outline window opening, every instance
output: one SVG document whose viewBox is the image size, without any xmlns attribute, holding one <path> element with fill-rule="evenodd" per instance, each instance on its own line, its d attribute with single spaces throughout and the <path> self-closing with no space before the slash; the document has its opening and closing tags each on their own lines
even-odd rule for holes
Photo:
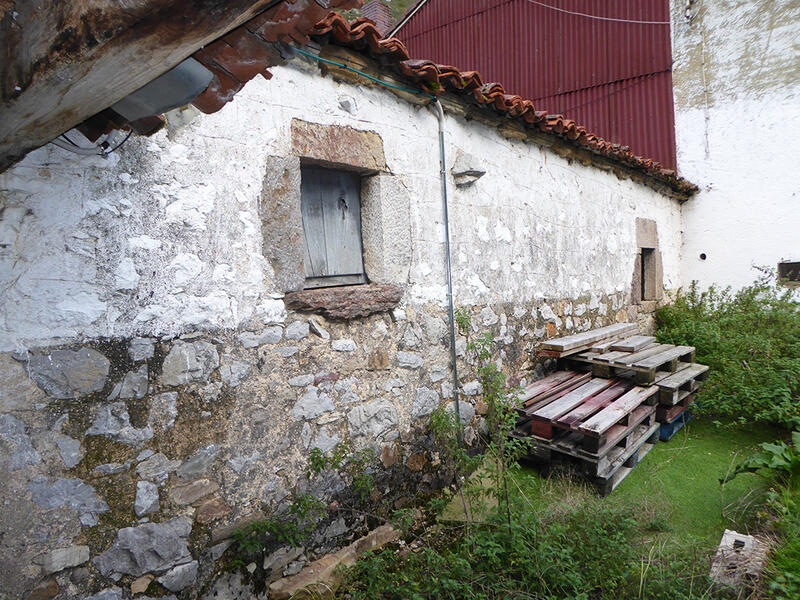
<svg viewBox="0 0 800 600">
<path fill-rule="evenodd" d="M 656 253 L 654 248 L 641 248 L 641 300 L 653 300 L 657 299 L 656 263 Z"/>
<path fill-rule="evenodd" d="M 800 286 L 800 262 L 782 262 L 778 264 L 778 278 L 780 283 L 792 287 Z"/>
<path fill-rule="evenodd" d="M 363 252 L 361 234 L 361 205 L 360 201 L 361 179 L 357 173 L 312 165 L 302 165 L 301 170 L 301 207 L 305 247 L 305 288 L 312 288 L 366 283 L 363 263 Z"/>
</svg>

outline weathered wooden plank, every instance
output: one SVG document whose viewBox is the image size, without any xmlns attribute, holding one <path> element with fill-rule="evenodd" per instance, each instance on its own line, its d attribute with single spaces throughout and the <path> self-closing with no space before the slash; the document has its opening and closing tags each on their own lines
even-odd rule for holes
<svg viewBox="0 0 800 600">
<path fill-rule="evenodd" d="M 594 353 L 602 354 L 610 350 L 615 343 L 619 341 L 620 337 L 616 336 L 609 339 L 603 340 L 594 344 L 590 347 L 590 351 Z"/>
<path fill-rule="evenodd" d="M 669 376 L 657 381 L 657 385 L 661 388 L 674 391 L 681 387 L 684 384 L 709 370 L 708 366 L 695 363 L 683 369 L 670 374 Z"/>
<path fill-rule="evenodd" d="M 542 394 L 548 393 L 552 394 L 557 392 L 574 382 L 577 378 L 584 380 L 589 379 L 589 374 L 570 371 L 558 371 L 550 375 L 527 386 L 523 392 L 519 396 L 521 402 L 526 405 L 531 404 L 540 399 Z"/>
<path fill-rule="evenodd" d="M 656 338 L 652 336 L 647 336 L 637 335 L 625 339 L 613 344 L 610 349 L 614 350 L 634 353 L 643 349 L 652 343 L 655 342 Z"/>
<path fill-rule="evenodd" d="M 580 405 L 572 411 L 564 415 L 557 420 L 558 425 L 573 429 L 577 428 L 580 423 L 609 405 L 633 387 L 632 383 L 628 381 L 620 381 Z"/>
<path fill-rule="evenodd" d="M 663 364 L 694 353 L 694 348 L 687 346 L 677 346 L 660 353 L 651 356 L 642 360 L 632 363 L 632 366 L 644 369 L 649 369 L 656 368 Z"/>
<path fill-rule="evenodd" d="M 595 360 L 603 362 L 610 363 L 630 356 L 629 352 L 618 351 L 613 352 L 608 352 L 604 354 L 596 356 Z"/>
<path fill-rule="evenodd" d="M 650 356 L 675 348 L 673 345 L 655 344 L 635 353 L 625 353 L 625 355 L 620 358 L 615 360 L 615 363 L 626 366 L 631 365 Z"/>
<path fill-rule="evenodd" d="M 549 420 L 556 419 L 572 410 L 581 403 L 610 386 L 615 382 L 603 379 L 595 379 L 586 383 L 559 399 L 545 406 L 537 411 L 533 414 L 534 418 Z"/>
<path fill-rule="evenodd" d="M 542 348 L 545 349 L 563 352 L 585 345 L 590 345 L 595 342 L 614 336 L 620 336 L 630 334 L 638 330 L 638 325 L 634 323 L 620 323 L 560 338 L 556 338 L 542 343 Z"/>
<path fill-rule="evenodd" d="M 615 424 L 600 436 L 585 436 L 583 440 L 583 450 L 589 456 L 604 456 L 617 445 L 628 446 L 632 440 L 637 438 L 637 431 L 641 426 L 650 427 L 655 421 L 655 406 L 642 405 L 630 411 L 624 424 Z"/>
<path fill-rule="evenodd" d="M 577 377 L 563 384 L 557 392 L 550 391 L 544 392 L 528 401 L 522 412 L 525 416 L 532 416 L 538 410 L 544 406 L 560 398 L 585 384 L 591 377 L 591 373 L 585 373 L 579 378 Z"/>
<path fill-rule="evenodd" d="M 655 376 L 654 383 L 658 383 L 665 378 L 670 377 L 683 370 L 689 367 L 695 363 L 679 362 L 677 365 L 675 372 L 663 371 L 658 371 Z"/>
<path fill-rule="evenodd" d="M 272 0 L 212 0 L 202 3 L 186 0 L 141 0 L 134 3 L 76 0 L 68 2 L 18 2 L 14 3 L 15 19 L 8 14 L 0 22 L 0 45 L 5 51 L 0 65 L 0 95 L 3 107 L 0 122 L 0 173 L 31 150 L 43 145 L 86 119 L 110 106 L 172 68 L 202 47 L 249 20 L 276 3 Z M 307 12 L 307 22 L 313 23 L 325 16 L 327 10 L 312 0 L 298 0 L 292 7 L 293 14 Z"/>
<path fill-rule="evenodd" d="M 626 393 L 617 400 L 585 422 L 578 429 L 585 434 L 598 436 L 602 434 L 633 410 L 635 408 L 659 391 L 657 387 L 643 388 L 637 386 Z"/>
</svg>

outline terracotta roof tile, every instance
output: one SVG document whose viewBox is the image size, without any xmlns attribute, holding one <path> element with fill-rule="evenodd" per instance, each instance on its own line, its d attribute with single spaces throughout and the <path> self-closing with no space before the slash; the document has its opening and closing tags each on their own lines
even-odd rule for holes
<svg viewBox="0 0 800 600">
<path fill-rule="evenodd" d="M 337 13 L 329 13 L 315 2 L 300 2 L 289 0 L 270 9 L 195 53 L 194 57 L 214 73 L 212 84 L 192 103 L 205 113 L 215 112 L 231 100 L 247 81 L 260 74 L 269 79 L 268 67 L 280 64 L 282 59 L 272 44 L 276 42 L 307 44 L 310 37 L 323 44 L 333 44 L 365 53 L 391 68 L 430 94 L 454 93 L 548 134 L 557 136 L 575 145 L 650 175 L 680 193 L 689 195 L 697 191 L 697 187 L 655 161 L 634 155 L 628 147 L 606 141 L 563 115 L 553 115 L 537 108 L 533 101 L 507 92 L 499 82 L 484 83 L 477 71 L 461 71 L 454 66 L 440 65 L 428 60 L 410 58 L 407 48 L 396 38 L 383 39 L 373 23 L 363 18 L 349 23 Z M 333 8 L 346 8 L 362 4 L 359 0 L 332 0 L 328 5 Z"/>
<path fill-rule="evenodd" d="M 314 27 L 309 35 L 320 43 L 331 43 L 367 53 L 381 60 L 382 65 L 393 66 L 401 74 L 410 80 L 419 84 L 420 88 L 432 94 L 440 94 L 446 91 L 455 92 L 470 98 L 479 105 L 488 106 L 497 111 L 535 126 L 542 132 L 558 136 L 578 146 L 645 173 L 666 184 L 677 192 L 688 195 L 695 193 L 698 189 L 695 185 L 678 176 L 674 170 L 665 168 L 659 163 L 650 159 L 634 155 L 629 147 L 607 141 L 562 115 L 552 115 L 543 110 L 537 110 L 533 101 L 507 92 L 500 83 L 483 83 L 479 74 L 474 71 L 460 71 L 453 66 L 439 65 L 429 60 L 411 59 L 405 46 L 397 38 L 381 39 L 381 35 L 370 21 L 362 19 L 349 23 L 336 13 L 330 13 Z"/>
</svg>

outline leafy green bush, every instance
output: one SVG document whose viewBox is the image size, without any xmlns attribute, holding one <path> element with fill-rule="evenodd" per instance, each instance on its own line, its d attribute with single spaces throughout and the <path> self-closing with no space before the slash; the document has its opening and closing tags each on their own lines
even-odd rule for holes
<svg viewBox="0 0 800 600">
<path fill-rule="evenodd" d="M 673 304 L 659 309 L 656 315 L 659 342 L 696 346 L 698 362 L 711 366 L 710 375 L 698 396 L 704 412 L 734 418 L 742 422 L 750 421 L 771 422 L 790 427 L 800 419 L 800 303 L 792 299 L 791 291 L 778 287 L 771 276 L 765 275 L 749 286 L 735 293 L 712 288 L 700 293 L 694 282 L 687 293 L 681 293 Z"/>
</svg>

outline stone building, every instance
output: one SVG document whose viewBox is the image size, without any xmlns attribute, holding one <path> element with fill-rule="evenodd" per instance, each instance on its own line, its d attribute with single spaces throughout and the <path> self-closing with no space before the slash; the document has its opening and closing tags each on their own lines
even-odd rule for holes
<svg viewBox="0 0 800 600">
<path fill-rule="evenodd" d="M 373 26 L 330 16 L 315 26 L 302 54 L 276 43 L 283 62 L 233 95 L 219 93 L 219 110 L 204 116 L 191 107 L 168 112 L 166 127 L 148 138 L 135 136 L 107 157 L 78 155 L 52 145 L 41 146 L 1 175 L 0 447 L 1 501 L 0 565 L 4 573 L 0 596 L 10 598 L 129 598 L 136 593 L 208 598 L 234 597 L 249 585 L 226 556 L 232 530 L 246 519 L 284 509 L 295 492 L 310 492 L 330 504 L 348 495 L 349 478 L 334 471 L 308 478 L 311 449 L 327 453 L 341 443 L 375 451 L 373 505 L 399 507 L 450 483 L 426 429 L 428 416 L 440 405 L 455 411 L 449 331 L 446 225 L 449 229 L 453 303 L 472 314 L 473 334 L 491 332 L 503 371 L 524 384 L 550 367 L 535 354 L 541 339 L 635 319 L 649 328 L 654 308 L 680 285 L 681 206 L 695 187 L 654 163 L 635 156 L 473 74 L 409 59 L 398 41 L 381 41 Z M 256 565 L 256 577 L 275 578 L 346 542 L 367 526 L 363 518 L 331 511 L 302 551 L 285 550 L 279 567 Z M 454 349 L 459 370 L 458 408 L 467 444 L 477 445 L 484 424 L 479 385 L 465 350 L 466 339 L 458 334 Z M 449 223 L 443 209 L 436 96 L 443 107 L 444 147 Z M 354 69 L 393 86 L 379 85 Z"/>
</svg>

